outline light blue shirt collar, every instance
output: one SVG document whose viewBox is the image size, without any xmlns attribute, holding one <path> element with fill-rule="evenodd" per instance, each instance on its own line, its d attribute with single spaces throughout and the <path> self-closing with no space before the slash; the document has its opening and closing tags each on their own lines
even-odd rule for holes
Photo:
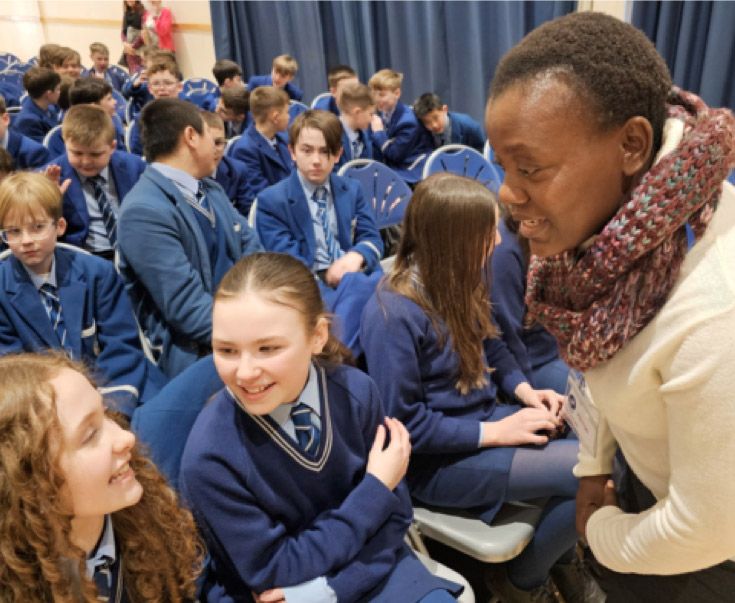
<svg viewBox="0 0 735 603">
<path fill-rule="evenodd" d="M 46 283 L 50 283 L 53 287 L 57 287 L 57 282 L 55 266 L 55 254 L 52 258 L 52 262 L 50 272 L 45 275 L 41 275 L 37 274 L 22 264 L 29 276 L 35 288 L 38 290 Z"/>
<path fill-rule="evenodd" d="M 109 514 L 105 516 L 105 521 L 102 535 L 97 547 L 86 560 L 86 573 L 89 578 L 93 578 L 95 568 L 108 560 L 111 565 L 116 561 L 116 546 L 114 533 L 111 516 Z"/>
<path fill-rule="evenodd" d="M 300 402 L 305 404 L 310 407 L 318 419 L 321 413 L 321 404 L 319 392 L 319 382 L 316 369 L 312 362 L 309 371 L 309 376 L 306 384 L 299 397 L 294 403 L 282 404 L 272 411 L 269 416 L 288 434 L 295 439 L 295 430 L 290 415 L 291 411 L 295 405 Z"/>
<path fill-rule="evenodd" d="M 319 185 L 315 185 L 306 180 L 302 175 L 300 171 L 297 171 L 297 175 L 305 195 L 308 201 L 311 201 L 314 194 L 316 190 L 319 186 L 324 186 L 327 190 L 327 199 L 329 205 L 329 199 L 331 199 L 331 192 L 330 179 L 328 176 L 325 182 Z"/>
<path fill-rule="evenodd" d="M 350 143 L 353 143 L 357 139 L 359 139 L 359 132 L 351 128 L 347 125 L 346 121 L 343 116 L 340 116 L 341 123 Z"/>
<path fill-rule="evenodd" d="M 200 181 L 187 172 L 160 162 L 153 162 L 151 166 L 159 171 L 163 175 L 169 179 L 179 188 L 186 192 L 190 193 L 195 199 L 197 194 Z"/>
</svg>

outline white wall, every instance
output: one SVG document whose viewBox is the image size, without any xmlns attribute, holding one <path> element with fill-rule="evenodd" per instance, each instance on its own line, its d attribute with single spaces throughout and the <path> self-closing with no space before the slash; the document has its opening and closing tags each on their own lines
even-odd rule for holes
<svg viewBox="0 0 735 603">
<path fill-rule="evenodd" d="M 97 41 L 105 43 L 110 49 L 112 61 L 116 61 L 122 50 L 120 36 L 123 0 L 0 0 L 0 52 L 10 51 L 25 60 L 36 54 L 42 44 L 51 42 L 72 47 L 80 53 L 84 65 L 89 66 L 88 44 Z M 212 77 L 211 70 L 215 60 L 208 0 L 170 0 L 164 4 L 172 10 L 175 20 L 174 39 L 178 61 L 185 77 L 199 76 Z"/>
</svg>

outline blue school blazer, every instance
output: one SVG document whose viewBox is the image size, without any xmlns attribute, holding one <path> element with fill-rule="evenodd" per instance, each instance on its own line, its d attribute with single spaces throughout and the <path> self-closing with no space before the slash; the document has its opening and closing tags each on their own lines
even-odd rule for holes
<svg viewBox="0 0 735 603">
<path fill-rule="evenodd" d="M 284 157 L 289 157 L 287 161 L 279 155 L 256 129 L 252 123 L 233 146 L 228 155 L 244 163 L 246 168 L 245 177 L 247 189 L 246 204 L 250 206 L 257 195 L 266 188 L 279 182 L 291 174 L 293 167 L 288 150 L 288 145 L 285 136 L 280 133 L 275 135 Z"/>
<path fill-rule="evenodd" d="M 41 144 L 15 131 L 8 130 L 8 141 L 7 150 L 9 154 L 13 156 L 16 169 L 20 169 L 39 168 L 48 163 L 51 157 L 47 149 Z"/>
<path fill-rule="evenodd" d="M 57 283 L 68 340 L 74 359 L 90 362 L 102 375 L 101 385 L 114 399 L 120 411 L 129 416 L 141 400 L 157 393 L 164 380 L 155 368 L 148 363 L 141 349 L 137 328 L 130 303 L 125 293 L 122 282 L 110 262 L 83 252 L 59 248 L 54 251 Z M 23 352 L 35 352 L 60 346 L 38 292 L 24 267 L 14 256 L 0 263 L 0 288 L 4 294 L 0 296 L 0 353 Z"/>
<path fill-rule="evenodd" d="M 482 129 L 478 123 L 468 115 L 461 113 L 449 112 L 448 116 L 451 121 L 451 144 L 463 144 L 474 148 L 483 154 L 485 139 Z"/>
<path fill-rule="evenodd" d="M 21 111 L 12 119 L 11 128 L 17 132 L 41 144 L 45 136 L 49 130 L 58 125 L 58 115 L 54 114 L 52 110 L 45 112 L 33 102 L 29 95 L 21 103 Z"/>
<path fill-rule="evenodd" d="M 315 260 L 316 244 L 313 224 L 308 203 L 296 171 L 289 178 L 265 190 L 258 195 L 257 205 L 256 228 L 266 250 L 287 253 L 299 259 L 311 270 Z M 365 268 L 368 273 L 378 268 L 383 251 L 383 244 L 371 209 L 365 199 L 361 187 L 357 181 L 332 174 L 329 179 L 337 217 L 339 245 L 345 251 L 358 251 L 365 259 Z"/>
<path fill-rule="evenodd" d="M 119 268 L 140 324 L 152 346 L 159 354 L 159 365 L 169 377 L 177 374 L 200 357 L 202 348 L 210 345 L 212 304 L 213 295 L 218 283 L 214 281 L 208 245 L 193 209 L 186 201 L 176 185 L 155 168 L 149 166 L 125 198 L 118 221 Z M 208 178 L 203 180 L 204 189 L 218 224 L 222 226 L 226 253 L 234 261 L 245 255 L 262 250 L 258 237 L 232 205 L 219 184 Z"/>
<path fill-rule="evenodd" d="M 251 92 L 258 87 L 265 86 L 273 86 L 271 74 L 268 75 L 255 75 L 250 77 L 247 83 L 247 89 Z M 296 86 L 293 82 L 290 82 L 285 85 L 284 90 L 292 100 L 301 101 L 303 97 L 303 91 Z"/>
<path fill-rule="evenodd" d="M 407 168 L 423 154 L 431 153 L 433 145 L 426 129 L 421 127 L 411 108 L 404 104 L 399 102 L 396 106 L 390 121 L 383 131 L 372 133 L 375 146 L 378 147 L 387 165 L 397 168 Z"/>
<path fill-rule="evenodd" d="M 249 197 L 246 175 L 246 165 L 241 161 L 230 157 L 224 156 L 219 164 L 215 175 L 215 179 L 222 187 L 230 200 L 238 211 L 247 218 L 251 204 Z"/>
<path fill-rule="evenodd" d="M 116 91 L 122 92 L 123 87 L 129 78 L 126 78 L 123 73 L 107 68 L 104 73 L 104 80 L 112 86 Z M 82 77 L 96 77 L 94 73 L 94 68 L 83 70 Z"/>
<path fill-rule="evenodd" d="M 366 159 L 375 159 L 379 161 L 382 159 L 378 151 L 377 147 L 373 145 L 372 131 L 367 129 L 362 131 L 362 136 L 363 148 L 359 157 L 352 156 L 352 148 L 348 137 L 343 129 L 342 138 L 342 146 L 343 152 L 334 169 L 339 168 L 350 160 L 359 158 Z"/>
<path fill-rule="evenodd" d="M 340 111 L 337 105 L 336 100 L 332 95 L 325 97 L 320 99 L 312 109 L 318 110 L 322 110 L 331 112 L 338 116 L 340 115 Z"/>
<path fill-rule="evenodd" d="M 89 216 L 86 202 L 81 182 L 77 173 L 69 163 L 66 153 L 54 159 L 51 163 L 59 165 L 61 169 L 61 181 L 71 178 L 71 183 L 63 197 L 63 215 L 67 223 L 67 229 L 63 241 L 83 248 L 89 231 Z M 121 151 L 114 151 L 111 157 L 109 165 L 109 174 L 113 181 L 121 207 L 124 199 L 146 169 L 145 163 L 137 156 Z"/>
</svg>

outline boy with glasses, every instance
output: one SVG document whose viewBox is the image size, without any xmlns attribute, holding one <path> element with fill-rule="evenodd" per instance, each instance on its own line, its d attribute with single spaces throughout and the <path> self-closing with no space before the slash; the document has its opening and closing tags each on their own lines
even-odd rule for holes
<svg viewBox="0 0 735 603">
<path fill-rule="evenodd" d="M 141 348 L 132 309 L 121 282 L 112 264 L 85 252 L 57 247 L 57 238 L 65 233 L 66 222 L 62 215 L 61 195 L 58 187 L 40 173 L 20 172 L 7 177 L 0 185 L 0 236 L 13 255 L 0 264 L 0 354 L 40 351 L 51 348 L 62 350 L 73 359 L 90 363 L 101 375 L 105 386 L 101 390 L 113 407 L 129 417 L 138 404 L 155 394 L 165 382 L 163 375 L 146 359 Z"/>
<path fill-rule="evenodd" d="M 175 63 L 171 62 L 162 62 L 152 64 L 147 71 L 147 86 L 154 100 L 164 98 L 179 98 L 183 88 L 182 81 L 183 77 L 179 69 Z M 137 117 L 129 126 L 132 130 L 130 134 L 130 139 L 128 151 L 137 155 L 142 156 L 143 152 L 143 143 L 141 139 L 139 121 Z"/>
</svg>

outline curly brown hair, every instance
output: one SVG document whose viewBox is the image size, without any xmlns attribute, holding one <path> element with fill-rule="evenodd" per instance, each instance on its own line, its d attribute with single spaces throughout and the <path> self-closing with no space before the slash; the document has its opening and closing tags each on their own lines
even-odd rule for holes
<svg viewBox="0 0 735 603">
<path fill-rule="evenodd" d="M 62 501 L 65 477 L 60 467 L 62 428 L 57 415 L 54 389 L 49 382 L 63 369 L 75 370 L 90 378 L 84 367 L 57 353 L 11 355 L 0 359 L 0 373 L 3 385 L 0 395 L 0 506 L 3 510 L 0 521 L 0 601 L 5 603 L 98 601 L 94 582 L 86 577 L 85 553 L 70 541 L 72 516 Z M 202 567 L 203 549 L 190 512 L 180 507 L 176 495 L 152 463 L 135 447 L 130 463 L 143 490 L 142 498 L 137 504 L 111 514 L 119 553 L 124 560 L 123 577 L 126 593 L 131 603 L 150 601 L 178 602 L 194 599 L 196 589 L 195 580 Z"/>
</svg>

